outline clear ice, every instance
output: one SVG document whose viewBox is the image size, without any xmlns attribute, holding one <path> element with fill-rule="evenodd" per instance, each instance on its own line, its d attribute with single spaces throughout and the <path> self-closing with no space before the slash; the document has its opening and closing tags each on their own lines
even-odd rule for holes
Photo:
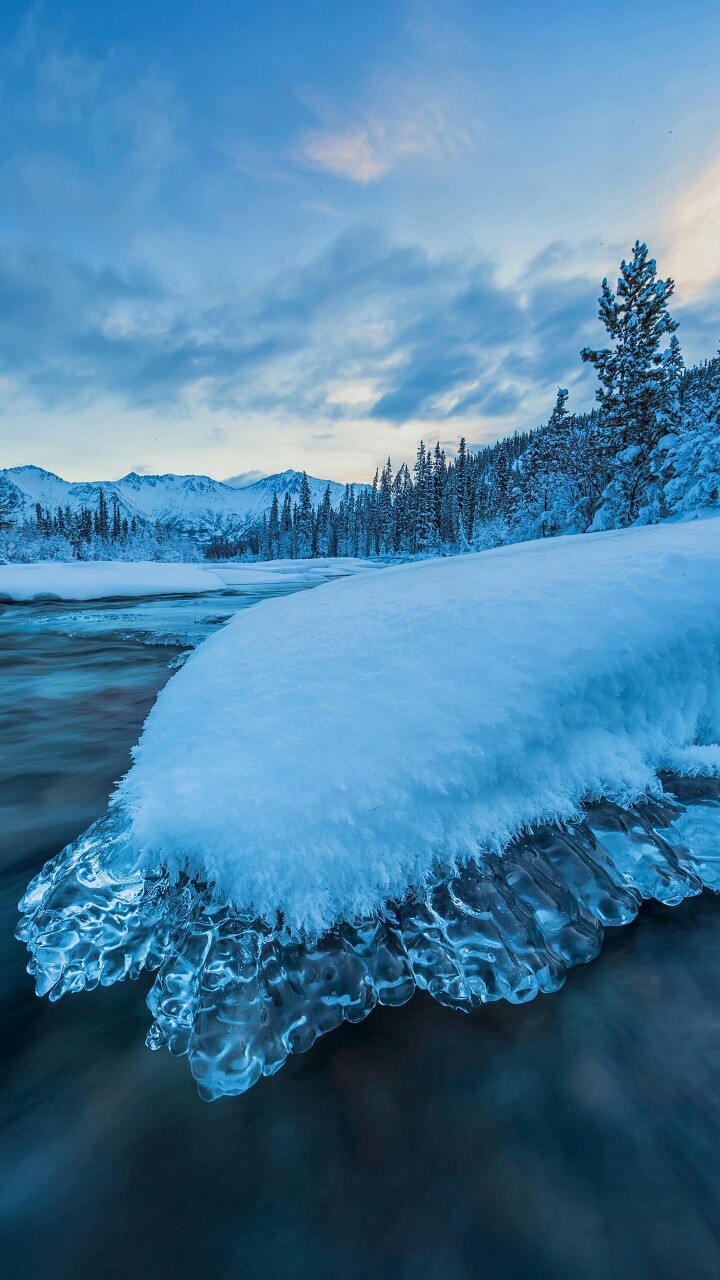
<svg viewBox="0 0 720 1280">
<path fill-rule="evenodd" d="M 494 999 L 521 1003 L 563 986 L 569 968 L 597 956 L 606 927 L 632 921 L 644 898 L 674 905 L 706 888 L 720 893 L 720 780 L 664 778 L 662 795 L 626 809 L 607 802 L 586 805 L 581 821 L 537 828 L 512 843 L 502 855 L 488 854 L 449 877 L 438 874 L 429 885 L 367 919 L 344 922 L 312 942 L 292 936 L 279 918 L 274 927 L 217 900 L 210 887 L 190 881 L 171 882 L 161 868 L 150 875 L 137 872 L 126 834 L 112 813 L 45 866 L 23 896 L 17 936 L 28 945 L 37 993 L 55 1000 L 68 993 L 138 977 L 143 969 L 158 971 L 147 1000 L 154 1019 L 147 1037 L 148 1047 L 187 1056 L 202 1098 L 241 1094 L 343 1021 L 362 1021 L 376 1005 L 401 1005 L 420 987 L 443 1005 L 466 1012 Z"/>
</svg>

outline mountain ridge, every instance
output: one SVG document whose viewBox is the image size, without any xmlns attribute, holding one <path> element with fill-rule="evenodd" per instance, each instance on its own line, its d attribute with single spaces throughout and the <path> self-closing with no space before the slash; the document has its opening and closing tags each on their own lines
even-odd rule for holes
<svg viewBox="0 0 720 1280">
<path fill-rule="evenodd" d="M 299 496 L 303 473 L 291 469 L 261 478 L 240 489 L 202 474 L 179 475 L 175 473 L 148 475 L 130 472 L 114 481 L 67 481 L 54 473 L 31 464 L 0 470 L 15 520 L 33 519 L 37 502 L 54 513 L 58 506 L 70 507 L 74 514 L 84 507 L 96 507 L 100 488 L 110 504 L 117 498 L 122 518 L 144 522 L 160 522 L 184 532 L 203 534 L 224 534 L 246 530 L 269 513 L 275 492 L 281 505 L 287 492 L 296 501 Z M 331 504 L 337 509 L 346 488 L 341 483 L 308 476 L 312 501 L 315 506 L 321 501 L 329 484 Z M 356 485 L 355 489 L 366 489 L 367 485 Z"/>
</svg>

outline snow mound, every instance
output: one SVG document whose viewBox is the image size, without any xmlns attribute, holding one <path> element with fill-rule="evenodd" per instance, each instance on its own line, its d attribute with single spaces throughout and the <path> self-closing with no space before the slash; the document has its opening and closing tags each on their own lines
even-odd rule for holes
<svg viewBox="0 0 720 1280">
<path fill-rule="evenodd" d="M 95 561 L 69 563 L 47 561 L 30 564 L 0 564 L 0 601 L 25 602 L 42 599 L 75 600 L 83 601 L 110 598 L 124 598 L 163 595 L 191 595 L 225 589 L 225 582 L 221 576 L 199 565 L 179 563 Z"/>
<path fill-rule="evenodd" d="M 280 911 L 291 929 L 313 935 L 341 919 L 361 918 L 427 881 L 440 867 L 449 871 L 506 843 L 529 825 L 574 818 L 583 799 L 603 796 L 624 804 L 658 788 L 658 770 L 689 774 L 720 772 L 720 519 L 529 543 L 480 554 L 394 567 L 326 584 L 313 591 L 263 602 L 205 641 L 159 695 L 116 800 L 143 866 L 187 873 L 214 884 L 224 900 L 272 922 Z"/>
</svg>

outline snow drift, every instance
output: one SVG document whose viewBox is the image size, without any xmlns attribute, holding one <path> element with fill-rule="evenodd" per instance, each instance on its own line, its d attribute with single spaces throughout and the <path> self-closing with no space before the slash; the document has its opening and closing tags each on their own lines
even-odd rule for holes
<svg viewBox="0 0 720 1280">
<path fill-rule="evenodd" d="M 223 578 L 200 565 L 191 564 L 152 562 L 92 561 L 70 563 L 46 561 L 30 564 L 0 564 L 0 601 L 19 602 L 48 599 L 87 601 L 99 599 L 127 598 L 161 595 L 192 595 L 226 589 Z"/>
<path fill-rule="evenodd" d="M 625 804 L 656 788 L 660 769 L 686 774 L 720 772 L 720 519 L 518 545 L 470 556 L 399 566 L 327 584 L 311 592 L 260 603 L 204 642 L 160 694 L 115 801 L 143 865 L 210 880 L 224 900 L 272 922 L 281 911 L 289 928 L 314 935 L 339 920 L 367 915 L 431 877 L 501 847 L 529 825 L 574 818 L 583 799 L 603 796 Z"/>
</svg>

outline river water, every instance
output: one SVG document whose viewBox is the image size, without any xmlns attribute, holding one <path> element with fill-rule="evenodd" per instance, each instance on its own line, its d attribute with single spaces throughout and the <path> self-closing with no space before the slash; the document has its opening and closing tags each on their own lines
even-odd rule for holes
<svg viewBox="0 0 720 1280">
<path fill-rule="evenodd" d="M 645 907 L 636 923 L 609 933 L 600 960 L 573 971 L 563 992 L 518 1007 L 499 1003 L 470 1016 L 449 1012 L 421 992 L 401 1009 L 378 1009 L 360 1026 L 342 1026 L 241 1097 L 201 1103 L 184 1061 L 148 1052 L 143 1043 L 150 1017 L 143 1001 L 151 976 L 51 1003 L 35 998 L 23 947 L 13 939 L 17 899 L 40 865 L 102 813 L 154 698 L 185 650 L 231 613 L 254 604 L 257 596 L 73 606 L 0 606 L 0 982 L 4 1016 L 0 1058 L 0 1252 L 4 1274 L 23 1280 L 197 1277 L 201 1280 L 529 1280 L 718 1277 L 720 1265 L 720 902 L 707 894 L 674 908 Z"/>
</svg>

